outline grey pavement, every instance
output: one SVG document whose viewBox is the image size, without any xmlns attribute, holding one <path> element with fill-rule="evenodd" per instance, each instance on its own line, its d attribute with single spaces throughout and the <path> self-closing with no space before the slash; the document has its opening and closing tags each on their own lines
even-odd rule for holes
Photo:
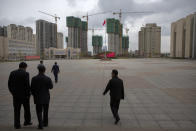
<svg viewBox="0 0 196 131">
<path fill-rule="evenodd" d="M 157 59 L 118 59 L 110 61 L 90 60 L 56 60 L 60 66 L 59 83 L 54 84 L 54 88 L 51 92 L 51 100 L 49 112 L 49 127 L 45 130 L 69 130 L 80 131 L 113 130 L 121 130 L 146 131 L 161 130 L 189 131 L 196 130 L 196 61 L 192 60 Z M 12 98 L 8 90 L 7 82 L 10 71 L 18 68 L 18 62 L 9 62 L 5 63 L 0 63 L 0 129 L 7 130 L 13 130 L 13 113 Z M 120 109 L 119 111 L 121 119 L 120 123 L 115 127 L 114 122 L 109 105 L 109 93 L 106 97 L 101 95 L 107 83 L 111 76 L 111 69 L 119 69 L 119 77 L 123 79 L 125 87 L 125 100 L 121 102 Z M 31 97 L 32 126 L 23 128 L 22 130 L 36 130 L 37 123 L 37 119 L 35 111 L 35 106 L 33 103 L 33 99 Z M 28 71 L 32 77 L 38 73 L 36 68 L 39 61 L 28 61 Z M 50 73 L 54 60 L 43 61 L 47 69 L 46 74 L 54 80 L 54 76 Z M 21 123 L 23 123 L 23 110 L 22 108 L 21 117 Z"/>
</svg>

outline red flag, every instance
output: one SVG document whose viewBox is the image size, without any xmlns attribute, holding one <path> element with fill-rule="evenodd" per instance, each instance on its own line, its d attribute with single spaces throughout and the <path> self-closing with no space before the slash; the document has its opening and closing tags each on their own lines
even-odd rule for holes
<svg viewBox="0 0 196 131">
<path fill-rule="evenodd" d="M 106 20 L 105 19 L 102 25 L 104 26 L 106 24 Z"/>
</svg>

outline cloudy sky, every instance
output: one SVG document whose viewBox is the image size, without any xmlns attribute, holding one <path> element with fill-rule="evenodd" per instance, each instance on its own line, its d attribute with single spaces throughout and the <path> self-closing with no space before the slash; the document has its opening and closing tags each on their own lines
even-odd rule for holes
<svg viewBox="0 0 196 131">
<path fill-rule="evenodd" d="M 54 23 L 54 19 L 52 17 L 39 13 L 38 10 L 43 11 L 52 14 L 56 14 L 61 17 L 60 21 L 58 23 L 58 31 L 63 32 L 65 36 L 67 35 L 66 16 L 74 16 L 81 17 L 87 13 L 92 14 L 99 12 L 106 12 L 119 11 L 120 8 L 123 12 L 129 11 L 139 12 L 148 11 L 153 11 L 153 13 L 141 14 L 131 14 L 127 13 L 122 15 L 122 22 L 125 27 L 129 28 L 130 46 L 130 50 L 138 50 L 138 32 L 141 26 L 145 25 L 147 23 L 156 23 L 162 27 L 162 35 L 161 52 L 169 52 L 170 38 L 170 28 L 171 22 L 173 22 L 192 13 L 196 12 L 196 0 L 0 0 L 0 26 L 5 25 L 14 24 L 28 26 L 32 27 L 35 34 L 35 21 L 38 19 L 43 19 Z M 89 17 L 89 28 L 106 28 L 102 26 L 104 19 L 109 18 L 118 18 L 118 16 L 114 16 L 111 12 L 106 14 Z M 92 50 L 91 42 L 92 32 L 89 30 L 88 37 L 88 42 L 89 50 Z M 103 30 L 93 32 L 97 34 L 105 36 L 105 31 Z M 65 45 L 66 48 L 66 42 Z"/>
</svg>

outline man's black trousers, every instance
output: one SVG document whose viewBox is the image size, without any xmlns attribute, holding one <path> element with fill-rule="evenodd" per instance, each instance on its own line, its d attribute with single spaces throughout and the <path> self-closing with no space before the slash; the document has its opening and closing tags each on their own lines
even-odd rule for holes
<svg viewBox="0 0 196 131">
<path fill-rule="evenodd" d="M 110 104 L 111 110 L 115 119 L 120 119 L 118 112 L 120 103 L 120 99 L 116 99 L 112 98 L 110 100 Z"/>
<path fill-rule="evenodd" d="M 56 82 L 58 82 L 58 73 L 54 73 L 55 81 Z"/>
<path fill-rule="evenodd" d="M 20 115 L 21 105 L 23 105 L 24 109 L 24 117 L 25 123 L 30 123 L 31 121 L 30 105 L 30 98 L 20 99 L 22 98 L 13 98 L 14 114 L 14 125 L 15 127 L 19 127 L 20 125 Z"/>
<path fill-rule="evenodd" d="M 41 126 L 46 125 L 47 127 L 48 123 L 48 114 L 49 104 L 36 104 L 36 111 L 39 124 L 39 126 L 43 127 Z"/>
</svg>

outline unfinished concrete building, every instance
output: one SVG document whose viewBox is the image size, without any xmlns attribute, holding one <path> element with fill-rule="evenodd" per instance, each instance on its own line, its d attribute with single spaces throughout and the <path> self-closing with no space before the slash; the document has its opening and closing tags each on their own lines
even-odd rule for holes
<svg viewBox="0 0 196 131">
<path fill-rule="evenodd" d="M 122 42 L 119 41 L 122 41 L 122 38 L 119 37 L 122 36 L 122 24 L 120 24 L 120 21 L 113 18 L 108 18 L 107 21 L 107 25 L 108 41 L 108 50 L 112 52 L 115 52 L 117 56 L 118 55 L 122 55 Z"/>
<path fill-rule="evenodd" d="M 68 34 L 68 40 L 67 47 L 75 48 L 79 48 L 81 50 L 81 54 L 83 55 L 87 55 L 88 54 L 87 37 L 87 22 L 83 21 L 82 22 L 80 18 L 72 17 L 74 16 L 70 16 L 65 20 L 67 20 Z"/>
<path fill-rule="evenodd" d="M 141 27 L 141 31 L 140 29 L 138 36 L 139 34 L 139 41 L 138 39 L 139 43 L 138 45 L 139 47 L 139 53 L 141 57 L 160 57 L 161 49 L 161 27 L 157 26 L 157 24 L 153 23 L 149 23 L 151 24 L 146 24 L 146 27 Z"/>
<path fill-rule="evenodd" d="M 196 58 L 196 13 L 189 15 L 185 18 L 183 18 L 171 24 L 171 39 L 170 52 L 170 56 L 174 58 Z"/>
<path fill-rule="evenodd" d="M 123 36 L 122 39 L 122 54 L 124 55 L 128 55 L 129 54 L 128 50 L 129 46 L 129 37 L 127 36 Z"/>
<path fill-rule="evenodd" d="M 59 49 L 63 49 L 64 47 L 63 34 L 64 33 L 58 32 L 57 35 L 57 48 Z"/>
<path fill-rule="evenodd" d="M 93 55 L 96 55 L 102 52 L 103 41 L 103 37 L 101 36 L 95 35 L 97 36 L 92 36 L 92 41 L 93 51 Z"/>
</svg>

